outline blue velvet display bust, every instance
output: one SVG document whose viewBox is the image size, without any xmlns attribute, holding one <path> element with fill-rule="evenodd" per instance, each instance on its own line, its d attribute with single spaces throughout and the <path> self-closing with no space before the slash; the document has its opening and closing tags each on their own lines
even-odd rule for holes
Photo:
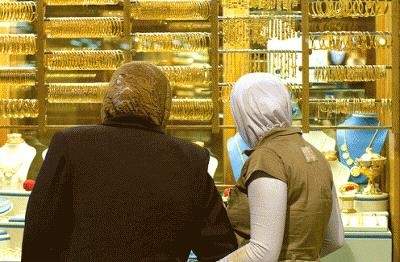
<svg viewBox="0 0 400 262">
<path fill-rule="evenodd" d="M 245 150 L 249 150 L 250 148 L 244 141 L 238 132 L 234 136 L 229 138 L 227 142 L 227 148 L 228 154 L 233 172 L 234 177 L 236 182 L 240 176 L 241 170 L 244 163 L 247 159 L 247 155 L 242 152 Z"/>
<path fill-rule="evenodd" d="M 350 168 L 354 167 L 356 158 L 360 158 L 365 153 L 367 148 L 371 147 L 373 152 L 380 154 L 384 145 L 388 131 L 384 129 L 337 129 L 337 142 L 340 161 L 346 166 Z M 379 126 L 380 124 L 375 114 L 353 114 L 340 125 L 343 126 Z M 353 173 L 348 180 L 360 184 L 367 184 L 368 182 L 367 178 L 362 175 L 358 175 L 358 171 Z"/>
</svg>

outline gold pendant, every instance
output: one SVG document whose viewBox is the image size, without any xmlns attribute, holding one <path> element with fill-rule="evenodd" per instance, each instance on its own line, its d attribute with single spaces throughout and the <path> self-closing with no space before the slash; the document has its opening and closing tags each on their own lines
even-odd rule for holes
<svg viewBox="0 0 400 262">
<path fill-rule="evenodd" d="M 350 158 L 346 160 L 347 165 L 349 166 L 353 164 L 354 162 L 354 160 Z"/>
<path fill-rule="evenodd" d="M 354 166 L 350 169 L 350 173 L 353 177 L 357 177 L 360 176 L 361 172 L 360 167 L 356 166 Z"/>
<path fill-rule="evenodd" d="M 343 159 L 348 159 L 350 156 L 348 152 L 346 152 L 342 154 Z"/>
<path fill-rule="evenodd" d="M 342 151 L 347 151 L 347 145 L 346 144 L 342 144 L 340 148 Z"/>
</svg>

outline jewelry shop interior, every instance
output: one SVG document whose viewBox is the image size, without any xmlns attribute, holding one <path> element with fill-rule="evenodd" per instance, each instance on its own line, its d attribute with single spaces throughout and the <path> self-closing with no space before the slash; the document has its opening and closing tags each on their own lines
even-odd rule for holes
<svg viewBox="0 0 400 262">
<path fill-rule="evenodd" d="M 229 104 L 230 93 L 239 76 L 252 72 L 267 72 L 279 76 L 291 92 L 293 125 L 302 128 L 304 138 L 325 154 L 331 166 L 338 195 L 345 232 L 345 246 L 321 261 L 351 261 L 373 262 L 400 261 L 400 176 L 399 57 L 399 25 L 400 19 L 399 0 L 241 0 L 40 0 L 32 1 L 0 0 L 0 261 L 16 261 L 20 260 L 25 211 L 30 192 L 29 180 L 35 180 L 51 139 L 55 132 L 71 126 L 101 123 L 100 109 L 103 95 L 114 70 L 125 62 L 142 60 L 154 62 L 167 75 L 173 90 L 173 100 L 167 133 L 207 148 L 210 152 L 209 172 L 222 195 L 224 189 L 233 186 L 247 157 L 242 151 L 248 148 L 236 131 Z"/>
</svg>

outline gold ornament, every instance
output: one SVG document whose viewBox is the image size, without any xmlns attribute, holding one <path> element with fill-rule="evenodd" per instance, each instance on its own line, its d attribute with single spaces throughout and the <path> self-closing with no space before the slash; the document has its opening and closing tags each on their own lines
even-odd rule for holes
<svg viewBox="0 0 400 262">
<path fill-rule="evenodd" d="M 360 167 L 356 166 L 354 166 L 350 169 L 350 173 L 353 177 L 357 177 L 361 174 Z"/>
</svg>

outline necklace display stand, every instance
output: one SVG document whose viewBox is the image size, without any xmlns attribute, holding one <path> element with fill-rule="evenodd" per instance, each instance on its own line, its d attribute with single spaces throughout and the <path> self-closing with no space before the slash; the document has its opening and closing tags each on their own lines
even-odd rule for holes
<svg viewBox="0 0 400 262">
<path fill-rule="evenodd" d="M 345 130 L 337 130 L 337 137 L 339 152 L 341 162 L 349 167 L 351 171 L 350 181 L 365 185 L 368 183 L 368 179 L 364 175 L 360 174 L 359 170 L 355 165 L 355 159 L 359 158 L 364 154 L 368 148 L 371 148 L 373 153 L 381 154 L 387 135 L 388 130 L 380 129 L 359 129 Z M 380 193 L 382 194 L 372 195 L 356 194 L 354 202 L 355 209 L 359 212 L 384 212 L 388 210 L 388 193 Z M 354 114 L 341 125 L 346 126 L 379 126 L 380 124 L 375 114 L 368 114 L 364 115 Z"/>
<path fill-rule="evenodd" d="M 2 183 L 2 190 L 23 190 L 22 183 L 26 180 L 29 168 L 36 154 L 36 150 L 34 147 L 30 146 L 22 139 L 21 134 L 16 133 L 12 133 L 7 135 L 7 140 L 5 145 L 0 148 L 0 171 Z"/>
<path fill-rule="evenodd" d="M 26 208 L 30 193 L 23 189 L 23 182 L 26 180 L 29 168 L 36 154 L 35 148 L 27 144 L 19 133 L 7 134 L 7 141 L 0 149 L 0 176 L 2 181 L 1 184 L 0 197 L 8 200 L 12 203 L 12 207 L 6 216 L 12 217 L 16 215 L 25 215 Z M 22 237 L 22 233 L 17 235 Z"/>
<path fill-rule="evenodd" d="M 232 137 L 230 137 L 227 141 L 227 149 L 230 162 L 233 173 L 236 182 L 239 179 L 242 167 L 244 163 L 247 159 L 248 157 L 247 155 L 243 153 L 246 149 L 247 150 L 251 149 L 244 141 L 238 132 Z"/>
<path fill-rule="evenodd" d="M 355 167 L 354 169 L 356 158 L 360 158 L 365 152 L 368 147 L 372 147 L 372 152 L 380 154 L 384 145 L 388 131 L 383 129 L 337 129 L 337 138 L 339 157 L 341 162 L 348 167 L 351 171 L 350 181 L 360 184 L 367 184 L 368 182 L 367 178 L 359 173 Z M 363 115 L 357 114 L 353 114 L 340 125 L 343 126 L 379 126 L 380 124 L 375 114 L 367 114 Z"/>
</svg>

